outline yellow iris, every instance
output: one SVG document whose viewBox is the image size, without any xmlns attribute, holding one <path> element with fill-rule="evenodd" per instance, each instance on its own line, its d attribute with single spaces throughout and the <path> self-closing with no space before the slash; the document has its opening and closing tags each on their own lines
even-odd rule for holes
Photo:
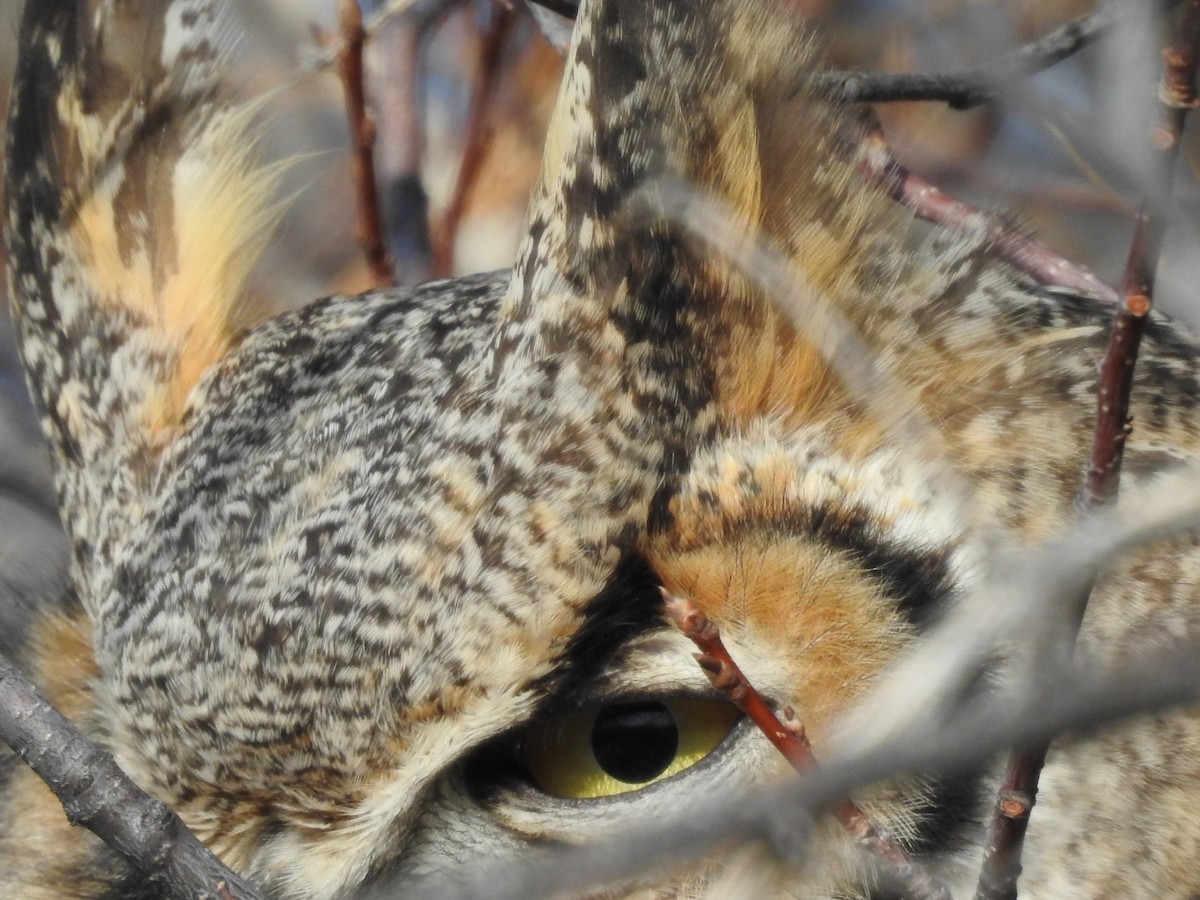
<svg viewBox="0 0 1200 900">
<path fill-rule="evenodd" d="M 669 699 L 601 704 L 563 714 L 530 729 L 522 743 L 524 762 L 535 783 L 549 795 L 566 799 L 593 799 L 635 791 L 676 774 L 698 763 L 722 742 L 741 716 L 737 708 L 726 702 L 673 698 Z"/>
</svg>

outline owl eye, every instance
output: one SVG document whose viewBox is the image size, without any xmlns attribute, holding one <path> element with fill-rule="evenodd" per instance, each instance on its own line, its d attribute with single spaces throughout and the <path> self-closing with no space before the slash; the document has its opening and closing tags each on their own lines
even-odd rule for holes
<svg viewBox="0 0 1200 900">
<path fill-rule="evenodd" d="M 533 782 L 548 795 L 566 799 L 594 799 L 635 791 L 687 769 L 701 761 L 722 743 L 740 717 L 739 711 L 730 703 L 693 699 L 671 698 L 598 704 L 564 714 L 530 728 L 522 740 L 522 761 Z"/>
</svg>

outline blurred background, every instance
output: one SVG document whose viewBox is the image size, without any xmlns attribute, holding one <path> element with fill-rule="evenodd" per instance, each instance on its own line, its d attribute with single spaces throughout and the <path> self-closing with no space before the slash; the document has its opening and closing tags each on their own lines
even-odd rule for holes
<svg viewBox="0 0 1200 900">
<path fill-rule="evenodd" d="M 402 285 L 436 276 L 506 267 L 513 257 L 563 61 L 520 0 L 414 0 L 372 32 L 366 57 L 369 107 L 377 126 L 376 160 L 387 243 Z M 1006 93 L 1000 104 L 959 113 L 940 104 L 889 104 L 876 107 L 894 152 L 904 165 L 955 195 L 1005 216 L 1113 285 L 1120 281 L 1152 125 L 1163 23 L 1156 4 L 1141 3 L 1130 27 Z M 334 58 L 338 0 L 245 0 L 233 5 L 240 35 L 229 89 L 245 97 L 270 92 L 261 123 L 263 159 L 290 159 L 282 193 L 290 199 L 281 227 L 252 281 L 254 295 L 272 309 L 295 306 L 325 294 L 366 290 L 376 281 L 358 249 L 346 108 Z M 831 65 L 846 70 L 951 71 L 984 62 L 1092 10 L 1091 0 L 787 0 L 823 34 Z M 65 548 L 55 520 L 52 484 L 36 423 L 21 380 L 4 302 L 0 323 L 0 651 L 18 642 L 30 605 L 62 593 Z M 1192 140 L 1184 148 L 1174 190 L 1172 224 L 1160 279 L 1160 307 L 1200 323 L 1194 285 L 1200 284 L 1196 145 Z M 0 10 L 0 108 L 6 104 L 20 14 L 19 0 L 4 0 Z M 377 20 L 382 2 L 360 0 L 368 24 Z"/>
</svg>

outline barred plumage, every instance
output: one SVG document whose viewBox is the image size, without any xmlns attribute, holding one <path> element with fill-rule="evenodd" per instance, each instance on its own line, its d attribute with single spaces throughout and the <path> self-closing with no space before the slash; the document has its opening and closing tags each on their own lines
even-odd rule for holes
<svg viewBox="0 0 1200 900">
<path fill-rule="evenodd" d="M 9 138 L 7 241 L 21 352 L 55 457 L 78 612 L 42 622 L 35 653 L 43 682 L 145 788 L 169 803 L 217 854 L 281 898 L 328 898 L 387 873 L 413 876 L 546 842 L 579 842 L 665 807 L 696 785 L 691 773 L 593 805 L 548 796 L 537 776 L 515 774 L 503 748 L 565 710 L 680 695 L 712 697 L 683 640 L 661 621 L 657 586 L 692 597 L 717 621 L 767 696 L 799 710 L 818 749 L 842 711 L 981 573 L 998 536 L 1033 544 L 1072 520 L 1107 312 L 1031 285 L 976 239 L 945 237 L 921 246 L 892 202 L 860 179 L 846 145 L 855 120 L 824 97 L 792 93 L 816 56 L 807 34 L 773 4 L 746 0 L 585 0 L 516 269 L 417 287 L 323 300 L 248 329 L 239 290 L 272 222 L 272 170 L 254 166 L 249 112 L 223 104 L 217 86 L 223 41 L 217 0 L 44 0 L 27 4 Z M 1051 758 L 1025 883 L 1034 897 L 1100 896 L 1151 883 L 1162 897 L 1200 891 L 1188 805 L 1200 792 L 1194 715 L 1143 722 Z M 677 177 L 725 202 L 737 227 L 775 241 L 803 280 L 857 329 L 879 367 L 936 430 L 937 455 L 911 451 L 836 372 L 819 335 L 802 333 L 750 280 L 671 225 L 639 214 L 629 199 L 661 176 Z M 36 808 L 37 827 L 0 826 L 0 881 L 16 896 L 140 896 L 136 876 L 93 841 L 70 833 L 50 797 L 19 772 L 7 784 L 5 819 Z M 1146 550 L 1107 574 L 1084 629 L 1083 647 L 1107 659 L 1131 641 L 1171 643 L 1197 630 L 1195 541 L 1180 537 L 1165 556 Z M 1197 342 L 1180 327 L 1157 318 L 1149 328 L 1127 467 L 1134 483 L 1197 454 Z M 862 799 L 873 815 L 962 886 L 973 876 L 984 791 L 973 779 L 888 785 Z M 863 896 L 872 890 L 853 857 L 833 852 L 808 874 L 770 869 L 771 890 L 794 895 Z M 737 784 L 766 781 L 783 765 L 744 727 L 721 743 L 709 766 Z M 694 872 L 641 876 L 612 890 L 726 896 L 742 876 L 719 859 Z M 1107 802 L 1122 820 L 1082 847 Z"/>
</svg>

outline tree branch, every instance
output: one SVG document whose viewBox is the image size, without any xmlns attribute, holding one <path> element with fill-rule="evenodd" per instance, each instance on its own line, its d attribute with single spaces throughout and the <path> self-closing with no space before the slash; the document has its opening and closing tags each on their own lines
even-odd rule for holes
<svg viewBox="0 0 1200 900">
<path fill-rule="evenodd" d="M 1097 407 L 1090 460 L 1077 503 L 1083 510 L 1093 510 L 1116 501 L 1125 444 L 1131 429 L 1129 414 L 1135 366 L 1141 339 L 1153 302 L 1155 274 L 1165 229 L 1169 191 L 1186 113 L 1196 105 L 1195 84 L 1200 53 L 1200 0 L 1189 0 L 1180 22 L 1173 45 L 1164 52 L 1164 68 L 1160 86 L 1160 123 L 1153 136 L 1155 177 L 1135 221 L 1135 228 L 1122 285 L 1123 300 L 1115 313 L 1098 380 Z M 1048 739 L 1017 747 L 1011 754 L 990 824 L 975 900 L 1016 900 L 1023 843 L 1049 746 Z M 1085 593 L 1076 607 L 1068 639 L 1072 644 L 1082 622 L 1087 600 Z"/>
<path fill-rule="evenodd" d="M 342 81 L 353 148 L 352 161 L 352 175 L 356 191 L 358 216 L 357 226 L 358 238 L 376 286 L 381 287 L 394 286 L 396 279 L 384 243 L 374 164 L 375 128 L 366 109 L 363 56 L 366 37 L 361 12 L 357 0 L 339 0 L 338 14 L 341 43 L 338 58 L 339 73 Z"/>
<path fill-rule="evenodd" d="M 514 21 L 514 11 L 499 5 L 492 12 L 492 21 L 479 44 L 477 65 L 465 129 L 464 149 L 450 202 L 433 232 L 432 268 L 435 277 L 448 277 L 453 274 L 455 241 L 470 195 L 476 183 L 489 143 L 491 132 L 487 114 L 495 94 L 502 55 Z"/>
<path fill-rule="evenodd" d="M 980 235 L 1002 259 L 1040 284 L 1061 287 L 1081 295 L 1116 304 L 1118 293 L 1086 268 L 1058 254 L 996 215 L 987 213 L 951 196 L 906 168 L 893 156 L 875 116 L 864 110 L 867 133 L 858 156 L 860 169 L 869 179 L 879 185 L 895 200 L 920 218 L 963 233 Z"/>
<path fill-rule="evenodd" d="M 119 768 L 111 755 L 97 746 L 41 696 L 33 684 L 0 653 L 0 736 L 38 775 L 58 797 L 71 824 L 86 827 L 127 858 L 145 874 L 148 883 L 169 896 L 185 900 L 262 900 L 258 890 L 224 866 L 165 804 L 145 793 Z"/>
<path fill-rule="evenodd" d="M 802 88 L 822 90 L 845 102 L 933 101 L 946 103 L 954 109 L 964 109 L 997 100 L 1008 86 L 1055 65 L 1101 37 L 1115 25 L 1120 15 L 1115 7 L 1105 6 L 1092 13 L 1058 28 L 993 61 L 953 73 L 872 73 L 835 71 L 819 73 L 806 79 Z"/>
</svg>

